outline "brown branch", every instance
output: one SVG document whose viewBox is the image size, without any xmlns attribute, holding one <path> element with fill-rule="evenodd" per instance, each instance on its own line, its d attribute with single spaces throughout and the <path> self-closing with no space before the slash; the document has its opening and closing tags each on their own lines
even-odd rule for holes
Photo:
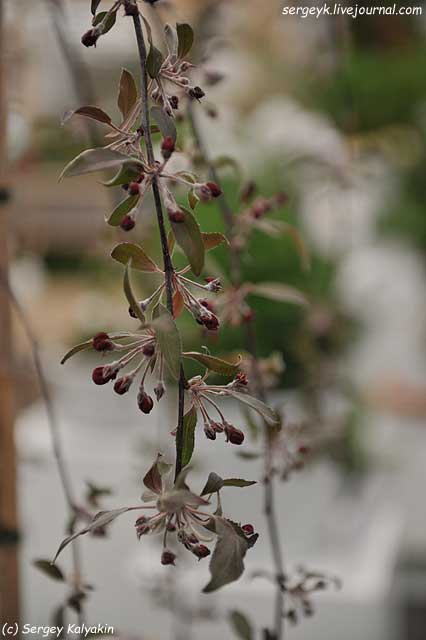
<svg viewBox="0 0 426 640">
<path fill-rule="evenodd" d="M 271 449 L 270 428 L 264 422 L 264 475 L 263 479 L 264 493 L 264 512 L 267 523 L 271 548 L 275 569 L 276 591 L 274 613 L 274 640 L 282 640 L 284 636 L 284 616 L 285 612 L 284 589 L 285 573 L 283 556 L 275 502 L 275 486 L 271 463 Z M 230 274 L 232 283 L 237 286 L 241 283 L 241 258 L 240 253 L 233 242 L 235 231 L 234 215 L 222 188 L 222 194 L 219 199 L 219 205 L 229 238 L 230 244 Z M 266 391 L 262 382 L 257 352 L 257 341 L 253 320 L 249 320 L 245 325 L 246 329 L 246 345 L 252 359 L 254 386 L 254 391 L 259 398 L 266 402 Z M 188 107 L 188 118 L 196 144 L 213 181 L 220 186 L 220 179 L 207 151 L 205 143 L 196 119 L 192 101 Z"/>
<path fill-rule="evenodd" d="M 24 330 L 31 348 L 32 355 L 41 393 L 46 409 L 49 429 L 51 436 L 54 456 L 66 502 L 68 506 L 70 516 L 74 516 L 76 512 L 76 505 L 71 476 L 62 446 L 60 431 L 49 388 L 41 359 L 37 340 L 23 308 L 12 289 L 7 279 L 1 276 L 0 283 L 7 294 Z M 82 583 L 82 564 L 78 540 L 74 540 L 72 544 L 73 570 L 73 581 L 77 591 Z M 79 627 L 85 622 L 85 615 L 82 603 L 80 603 L 80 609 L 78 613 Z M 71 535 L 74 530 L 70 530 Z"/>
<path fill-rule="evenodd" d="M 141 72 L 141 91 L 142 111 L 141 124 L 145 142 L 148 162 L 153 168 L 155 163 L 150 124 L 147 67 L 146 68 L 147 54 L 146 47 L 139 13 L 133 16 L 135 32 L 138 48 Z M 164 267 L 167 307 L 173 317 L 173 279 L 174 269 L 169 250 L 164 218 L 162 203 L 159 190 L 157 175 L 153 176 L 152 187 L 162 250 Z M 186 382 L 183 368 L 181 364 L 180 370 L 178 400 L 178 422 L 176 432 L 176 454 L 175 477 L 179 474 L 182 468 L 183 438 L 184 392 Z"/>
</svg>

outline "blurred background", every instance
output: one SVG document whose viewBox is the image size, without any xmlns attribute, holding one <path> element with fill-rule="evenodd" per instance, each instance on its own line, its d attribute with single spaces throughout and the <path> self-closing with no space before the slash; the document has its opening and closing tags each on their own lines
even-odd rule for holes
<svg viewBox="0 0 426 640">
<path fill-rule="evenodd" d="M 426 286 L 426 176 L 426 13 L 418 17 L 385 16 L 305 18 L 281 16 L 283 0 L 174 0 L 173 4 L 160 0 L 157 7 L 165 21 L 189 21 L 200 35 L 195 55 L 211 76 L 218 71 L 224 80 L 206 89 L 207 96 L 199 115 L 212 158 L 235 157 L 238 168 L 222 161 L 221 175 L 230 201 L 237 207 L 241 177 L 254 179 L 262 196 L 284 191 L 289 200 L 273 217 L 294 224 L 303 234 L 311 252 L 311 270 L 304 271 L 291 237 L 254 234 L 244 260 L 244 277 L 251 282 L 280 281 L 299 287 L 312 301 L 308 309 L 253 298 L 259 349 L 275 405 L 283 407 L 288 422 L 308 424 L 309 459 L 304 469 L 278 485 L 277 496 L 287 568 L 303 565 L 341 577 L 344 589 L 319 595 L 315 615 L 288 630 L 288 638 L 336 640 L 419 640 L 426 637 L 426 512 L 423 496 L 426 479 Z M 61 368 L 60 359 L 67 348 L 99 331 L 132 327 L 122 292 L 122 269 L 107 258 L 113 245 L 130 237 L 106 227 L 104 220 L 120 196 L 90 176 L 57 183 L 61 168 L 77 153 L 102 137 L 102 125 L 90 128 L 80 119 L 61 127 L 62 114 L 84 104 L 96 104 L 116 115 L 116 94 L 121 68 L 138 71 L 131 23 L 123 19 L 91 50 L 80 46 L 80 36 L 90 25 L 89 0 L 2 0 L 1 61 L 5 130 L 2 134 L 0 261 L 9 271 L 11 286 L 37 338 L 77 495 L 84 495 L 89 481 L 112 489 L 102 504 L 108 508 L 132 503 L 140 496 L 142 476 L 158 450 L 172 454 L 170 431 L 174 426 L 173 392 L 149 417 L 141 417 L 136 405 L 91 384 L 90 372 L 95 360 L 81 354 Z M 66 509 L 52 453 L 52 445 L 28 339 L 15 312 L 8 318 L 9 297 L 3 286 L 0 292 L 1 346 L 0 440 L 1 497 L 0 549 L 5 571 L 1 579 L 0 619 L 19 607 L 22 622 L 48 624 L 65 588 L 44 576 L 32 565 L 36 558 L 51 558 L 65 530 Z M 258 487 L 225 496 L 225 508 L 235 520 L 253 522 L 262 536 L 248 559 L 244 578 L 214 597 L 200 595 L 208 567 L 189 563 L 183 572 L 164 573 L 147 541 L 137 542 L 129 518 L 115 523 L 106 539 L 83 539 L 84 576 L 95 588 L 87 604 L 89 623 L 113 625 L 121 637 L 179 639 L 233 637 L 225 618 L 229 609 L 247 610 L 260 628 L 270 623 L 273 593 L 267 582 L 250 574 L 272 564 L 262 517 L 262 490 Z M 193 483 L 202 486 L 206 469 L 256 479 L 261 477 L 261 462 L 241 457 L 220 442 L 210 443 L 200 438 Z M 207 344 L 220 353 L 244 346 L 242 328 L 223 327 L 215 341 L 195 330 L 191 319 L 182 317 L 185 345 Z M 148 201 L 144 219 L 133 234 L 153 256 L 159 255 L 154 213 Z M 204 231 L 224 228 L 215 203 L 196 209 Z M 218 249 L 211 270 L 228 270 L 226 250 Z M 134 278 L 142 298 L 154 288 L 148 277 Z M 145 14 L 159 26 L 151 8 L 141 2 Z M 246 450 L 260 448 L 254 432 Z M 236 425 L 246 419 L 231 405 Z M 60 562 L 65 569 L 71 558 L 66 551 Z M 17 509 L 12 499 L 16 471 Z M 179 135 L 189 136 L 183 124 Z"/>
</svg>

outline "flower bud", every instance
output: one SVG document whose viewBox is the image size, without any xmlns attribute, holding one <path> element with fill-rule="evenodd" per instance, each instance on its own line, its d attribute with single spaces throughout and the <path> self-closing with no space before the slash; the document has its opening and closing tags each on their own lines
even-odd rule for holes
<svg viewBox="0 0 426 640">
<path fill-rule="evenodd" d="M 127 232 L 132 230 L 135 226 L 135 221 L 133 217 L 129 215 L 126 215 L 122 220 L 120 224 L 121 229 Z"/>
<path fill-rule="evenodd" d="M 163 396 L 165 392 L 165 387 L 163 383 L 161 381 L 155 386 L 154 391 L 157 401 L 159 401 Z"/>
<path fill-rule="evenodd" d="M 207 438 L 211 440 L 215 440 L 216 438 L 216 431 L 214 427 L 210 424 L 205 424 L 204 428 L 204 432 Z"/>
<path fill-rule="evenodd" d="M 140 191 L 140 186 L 139 182 L 135 181 L 131 182 L 130 181 L 128 188 L 128 193 L 130 196 L 134 196 L 139 195 Z"/>
<path fill-rule="evenodd" d="M 210 313 L 209 315 L 201 315 L 200 319 L 203 325 L 210 331 L 214 331 L 218 329 L 219 325 L 219 321 L 217 317 L 215 315 Z"/>
<path fill-rule="evenodd" d="M 148 414 L 150 413 L 153 407 L 153 400 L 146 392 L 142 391 L 140 391 L 137 399 L 139 408 L 143 413 Z"/>
<path fill-rule="evenodd" d="M 205 94 L 203 90 L 198 86 L 196 86 L 194 87 L 189 89 L 188 94 L 189 92 L 190 97 L 199 100 L 205 96 Z"/>
<path fill-rule="evenodd" d="M 163 140 L 161 146 L 161 152 L 164 159 L 167 160 L 169 159 L 175 150 L 175 143 L 172 137 L 170 136 L 166 136 Z"/>
<path fill-rule="evenodd" d="M 154 342 L 150 342 L 146 344 L 145 344 L 142 349 L 142 353 L 148 358 L 153 356 L 155 352 L 155 346 Z"/>
<path fill-rule="evenodd" d="M 101 352 L 110 351 L 114 350 L 114 345 L 106 332 L 100 332 L 94 336 L 92 340 L 92 345 L 95 350 Z"/>
<path fill-rule="evenodd" d="M 127 16 L 137 16 L 139 12 L 137 5 L 130 0 L 125 0 L 124 7 L 126 17 Z"/>
<path fill-rule="evenodd" d="M 115 384 L 114 385 L 114 390 L 117 394 L 122 395 L 124 395 L 129 389 L 133 381 L 133 377 L 131 376 L 126 375 L 116 380 Z"/>
<path fill-rule="evenodd" d="M 175 210 L 173 211 L 168 211 L 168 215 L 171 222 L 178 223 L 182 223 L 185 219 L 185 214 L 180 210 Z"/>
<path fill-rule="evenodd" d="M 117 374 L 117 371 L 108 366 L 99 366 L 94 369 L 92 373 L 92 379 L 95 384 L 99 385 L 103 385 L 116 378 Z"/>
<path fill-rule="evenodd" d="M 216 293 L 220 291 L 222 287 L 221 283 L 219 278 L 215 278 L 209 277 L 204 280 L 208 283 L 207 284 L 206 289 L 211 292 Z"/>
<path fill-rule="evenodd" d="M 252 524 L 246 524 L 241 527 L 241 528 L 245 534 L 245 535 L 250 536 L 254 534 L 254 528 Z"/>
<path fill-rule="evenodd" d="M 245 437 L 243 432 L 232 425 L 228 424 L 225 427 L 225 431 L 227 439 L 227 442 L 237 445 L 241 445 L 243 442 Z"/>
<path fill-rule="evenodd" d="M 213 198 L 216 198 L 222 195 L 222 191 L 218 185 L 216 183 L 212 182 L 207 182 L 206 185 L 210 191 L 212 195 Z"/>
<path fill-rule="evenodd" d="M 87 47 L 96 46 L 96 43 L 99 37 L 99 32 L 95 29 L 91 29 L 86 32 L 85 32 L 81 38 L 81 41 L 83 45 Z"/>
<path fill-rule="evenodd" d="M 177 110 L 179 107 L 179 101 L 178 96 L 174 95 L 172 96 L 171 96 L 169 101 L 172 108 L 172 109 Z"/>
<path fill-rule="evenodd" d="M 165 549 L 162 554 L 161 559 L 161 564 L 164 565 L 175 565 L 175 562 L 176 556 L 172 551 Z"/>
<path fill-rule="evenodd" d="M 191 550 L 194 555 L 200 559 L 202 559 L 210 555 L 210 553 L 211 553 L 209 548 L 202 544 L 199 544 L 194 546 Z"/>
<path fill-rule="evenodd" d="M 244 386 L 248 385 L 248 379 L 246 374 L 241 372 L 240 372 L 236 374 L 234 382 L 235 382 L 239 385 L 244 385 Z"/>
<path fill-rule="evenodd" d="M 213 313 L 215 312 L 215 308 L 212 302 L 206 299 L 199 299 L 200 304 Z"/>
</svg>

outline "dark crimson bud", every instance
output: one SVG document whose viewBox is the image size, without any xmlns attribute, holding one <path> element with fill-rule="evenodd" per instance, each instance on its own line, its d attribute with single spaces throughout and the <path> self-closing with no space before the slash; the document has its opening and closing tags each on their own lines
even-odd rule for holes
<svg viewBox="0 0 426 640">
<path fill-rule="evenodd" d="M 217 422 L 212 422 L 211 425 L 217 433 L 223 433 L 224 429 L 224 427 L 221 423 Z"/>
<path fill-rule="evenodd" d="M 176 555 L 172 552 L 168 550 L 164 550 L 161 557 L 161 564 L 164 565 L 175 565 L 175 563 Z"/>
<path fill-rule="evenodd" d="M 305 446 L 306 445 L 301 445 L 298 449 L 298 453 L 302 455 L 307 455 L 309 452 L 309 447 Z"/>
<path fill-rule="evenodd" d="M 136 531 L 137 538 L 140 539 L 141 536 L 146 534 L 150 532 L 151 529 L 149 524 L 146 522 L 142 522 L 139 524 L 135 523 Z"/>
<path fill-rule="evenodd" d="M 179 210 L 175 210 L 177 211 L 171 211 L 168 213 L 170 221 L 176 223 L 181 223 L 183 222 L 185 218 L 185 214 L 181 211 Z"/>
<path fill-rule="evenodd" d="M 135 226 L 135 221 L 133 217 L 129 215 L 126 215 L 122 220 L 120 224 L 121 229 L 127 232 L 132 230 Z"/>
<path fill-rule="evenodd" d="M 205 184 L 209 189 L 214 199 L 215 198 L 219 197 L 222 193 L 222 191 L 220 188 L 216 183 L 212 182 L 209 182 Z"/>
<path fill-rule="evenodd" d="M 116 378 L 117 372 L 107 366 L 99 366 L 94 369 L 92 373 L 92 379 L 95 384 L 99 385 L 103 385 Z"/>
<path fill-rule="evenodd" d="M 207 438 L 211 440 L 215 440 L 216 438 L 216 431 L 212 424 L 206 424 L 204 427 L 204 432 Z"/>
<path fill-rule="evenodd" d="M 138 405 L 140 409 L 143 413 L 148 414 L 150 413 L 153 407 L 153 400 L 146 392 L 142 391 L 138 393 Z"/>
<path fill-rule="evenodd" d="M 233 444 L 237 445 L 241 445 L 243 442 L 245 437 L 243 432 L 240 430 L 235 428 L 234 426 L 227 424 L 225 427 L 225 432 L 227 437 L 227 441 Z"/>
<path fill-rule="evenodd" d="M 154 389 L 154 391 L 157 401 L 159 401 L 163 396 L 165 392 L 165 387 L 163 383 L 161 382 L 159 382 Z"/>
<path fill-rule="evenodd" d="M 176 530 L 176 525 L 172 522 L 168 522 L 167 527 L 166 525 L 167 531 L 171 532 L 175 532 Z"/>
<path fill-rule="evenodd" d="M 189 89 L 189 94 L 191 97 L 196 99 L 199 100 L 205 96 L 205 94 L 203 90 L 198 86 L 192 87 L 194 88 Z"/>
<path fill-rule="evenodd" d="M 254 528 L 252 524 L 246 524 L 241 527 L 241 529 L 244 531 L 245 535 L 250 536 L 254 534 Z"/>
<path fill-rule="evenodd" d="M 161 149 L 162 155 L 165 160 L 168 160 L 171 156 L 172 154 L 175 150 L 175 143 L 172 137 L 170 136 L 166 136 L 163 140 L 161 145 Z"/>
<path fill-rule="evenodd" d="M 125 15 L 130 16 L 137 16 L 139 12 L 138 9 L 137 5 L 135 4 L 130 0 L 126 0 L 124 6 L 125 11 Z"/>
<path fill-rule="evenodd" d="M 151 343 L 146 344 L 142 349 L 143 354 L 147 357 L 151 357 L 154 355 L 155 351 L 155 345 L 153 342 L 149 342 Z"/>
<path fill-rule="evenodd" d="M 92 345 L 95 350 L 101 352 L 114 350 L 114 345 L 106 332 L 100 332 L 94 336 L 92 340 Z"/>
<path fill-rule="evenodd" d="M 86 32 L 85 32 L 81 38 L 81 41 L 84 46 L 88 47 L 95 46 L 97 41 L 99 37 L 99 32 L 95 29 L 91 29 Z"/>
<path fill-rule="evenodd" d="M 217 317 L 213 314 L 212 314 L 208 316 L 202 316 L 201 319 L 202 323 L 208 330 L 213 331 L 218 329 L 219 325 L 219 321 Z"/>
<path fill-rule="evenodd" d="M 130 376 L 124 376 L 118 379 L 117 379 L 114 385 L 114 390 L 117 394 L 122 395 L 126 393 L 129 389 L 134 379 Z"/>
<path fill-rule="evenodd" d="M 140 191 L 139 190 L 139 182 L 135 181 L 129 183 L 128 190 L 129 195 L 134 196 L 139 195 Z"/>
<path fill-rule="evenodd" d="M 190 534 L 187 538 L 187 542 L 190 544 L 198 544 L 199 542 L 199 541 L 198 537 L 194 534 Z"/>
<path fill-rule="evenodd" d="M 178 109 L 179 105 L 179 101 L 178 96 L 174 95 L 170 97 L 169 101 L 171 106 L 174 110 Z"/>
<path fill-rule="evenodd" d="M 204 558 L 210 555 L 210 550 L 206 546 L 202 544 L 197 544 L 199 545 L 194 546 L 191 550 L 194 555 L 200 559 Z"/>
</svg>

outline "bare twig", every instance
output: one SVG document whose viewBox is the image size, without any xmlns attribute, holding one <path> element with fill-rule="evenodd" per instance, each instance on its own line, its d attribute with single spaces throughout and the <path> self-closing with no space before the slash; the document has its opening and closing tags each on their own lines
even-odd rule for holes
<svg viewBox="0 0 426 640">
<path fill-rule="evenodd" d="M 142 128 L 146 147 L 148 162 L 153 167 L 155 162 L 150 125 L 147 68 L 146 69 L 147 52 L 142 28 L 140 15 L 136 14 L 133 19 L 138 48 L 141 71 Z M 160 236 L 164 265 L 167 307 L 169 311 L 173 316 L 173 286 L 172 282 L 174 270 L 170 254 L 164 220 L 164 216 L 157 178 L 155 175 L 152 182 L 152 187 Z M 178 401 L 178 422 L 176 432 L 176 457 L 175 476 L 179 474 L 182 468 L 183 438 L 184 392 L 186 381 L 182 365 L 180 371 Z"/>
<path fill-rule="evenodd" d="M 41 359 L 37 340 L 23 308 L 12 289 L 7 279 L 2 276 L 0 282 L 7 294 L 24 330 L 31 348 L 32 355 L 41 393 L 45 404 L 54 455 L 66 502 L 68 506 L 70 516 L 75 515 L 76 507 L 70 471 L 64 453 L 61 440 L 60 431 L 49 388 Z M 80 587 L 82 582 L 82 563 L 78 540 L 74 540 L 72 544 L 73 572 L 73 582 L 77 591 Z M 79 626 L 85 621 L 85 615 L 82 603 L 80 603 L 80 609 L 78 614 Z M 70 534 L 74 533 L 70 529 Z"/>
<path fill-rule="evenodd" d="M 263 479 L 264 493 L 264 512 L 267 524 L 275 570 L 276 591 L 274 613 L 274 640 L 282 640 L 284 636 L 284 616 L 285 612 L 284 591 L 285 572 L 281 541 L 276 511 L 274 479 L 271 464 L 271 449 L 270 428 L 264 422 L 264 475 Z M 222 194 L 219 200 L 219 205 L 226 227 L 230 242 L 230 262 L 231 280 L 234 285 L 239 285 L 241 281 L 241 265 L 240 254 L 232 241 L 235 231 L 234 215 L 222 188 Z M 266 392 L 261 378 L 257 353 L 257 344 L 254 324 L 252 319 L 245 323 L 246 331 L 246 344 L 252 360 L 255 394 L 264 401 L 266 400 Z M 196 119 L 192 101 L 188 107 L 188 117 L 194 138 L 203 160 L 209 171 L 212 180 L 220 186 L 220 180 L 216 170 L 209 157 L 204 140 Z"/>
</svg>

